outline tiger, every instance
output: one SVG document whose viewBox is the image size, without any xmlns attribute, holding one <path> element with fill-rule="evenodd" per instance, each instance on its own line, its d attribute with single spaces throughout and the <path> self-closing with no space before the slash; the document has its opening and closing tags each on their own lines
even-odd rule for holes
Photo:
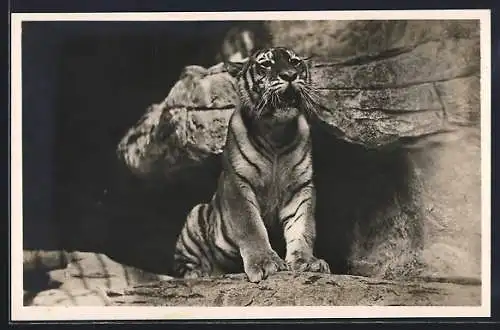
<svg viewBox="0 0 500 330">
<path fill-rule="evenodd" d="M 330 273 L 329 264 L 313 254 L 316 235 L 315 211 L 316 193 L 313 179 L 312 146 L 309 118 L 317 112 L 318 94 L 311 80 L 309 59 L 299 57 L 293 50 L 283 47 L 272 47 L 256 51 L 242 62 L 224 62 L 225 69 L 234 79 L 239 101 L 229 120 L 226 143 L 221 154 L 222 170 L 218 178 L 216 190 L 208 202 L 196 205 L 190 210 L 176 243 L 174 255 L 174 273 L 180 278 L 192 278 L 207 277 L 244 271 L 250 282 L 259 282 L 280 271 L 289 271 Z M 286 254 L 283 259 L 272 247 L 269 236 L 270 231 L 279 233 L 285 242 Z"/>
</svg>

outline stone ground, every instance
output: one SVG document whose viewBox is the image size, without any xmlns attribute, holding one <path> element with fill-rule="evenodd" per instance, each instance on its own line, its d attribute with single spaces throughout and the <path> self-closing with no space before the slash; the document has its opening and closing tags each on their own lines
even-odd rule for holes
<svg viewBox="0 0 500 330">
<path fill-rule="evenodd" d="M 344 275 L 327 275 L 311 273 L 296 274 L 289 272 L 281 272 L 257 284 L 248 282 L 244 274 L 227 275 L 219 279 L 183 280 L 173 280 L 142 285 L 126 290 L 121 294 L 112 299 L 112 303 L 122 305 L 189 306 L 319 306 L 323 305 L 338 306 L 352 306 L 357 305 L 370 306 L 463 306 L 480 305 L 480 286 L 443 283 L 433 283 L 420 281 L 410 282 L 401 282 L 381 281 L 364 277 Z"/>
<path fill-rule="evenodd" d="M 101 254 L 75 252 L 71 254 L 71 261 L 67 268 L 50 271 L 53 288 L 36 293 L 25 294 L 25 305 L 36 306 L 230 306 L 318 306 L 322 305 L 345 306 L 475 306 L 481 305 L 481 285 L 476 281 L 458 280 L 453 283 L 441 283 L 439 278 L 431 279 L 417 279 L 409 281 L 389 281 L 358 276 L 309 273 L 280 272 L 259 283 L 249 283 L 244 274 L 229 274 L 218 278 L 185 280 L 147 273 L 118 263 Z"/>
</svg>

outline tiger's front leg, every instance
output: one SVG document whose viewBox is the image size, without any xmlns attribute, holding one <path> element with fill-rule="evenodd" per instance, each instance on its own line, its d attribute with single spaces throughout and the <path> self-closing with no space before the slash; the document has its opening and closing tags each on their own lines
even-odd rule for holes
<svg viewBox="0 0 500 330">
<path fill-rule="evenodd" d="M 315 272 L 330 273 L 329 265 L 322 259 L 316 258 L 313 253 L 314 246 L 316 235 L 316 227 L 314 215 L 315 203 L 315 189 L 312 182 L 304 187 L 295 194 L 280 213 L 280 220 L 283 227 L 286 246 L 286 255 L 285 260 L 291 269 L 297 271 L 310 271 Z"/>
<path fill-rule="evenodd" d="M 286 264 L 272 248 L 269 239 L 266 227 L 261 217 L 259 208 L 253 190 L 242 182 L 236 182 L 237 189 L 229 189 L 226 191 L 227 195 L 228 208 L 235 238 L 239 246 L 245 272 L 250 282 L 258 282 L 279 271 L 288 269 Z"/>
</svg>

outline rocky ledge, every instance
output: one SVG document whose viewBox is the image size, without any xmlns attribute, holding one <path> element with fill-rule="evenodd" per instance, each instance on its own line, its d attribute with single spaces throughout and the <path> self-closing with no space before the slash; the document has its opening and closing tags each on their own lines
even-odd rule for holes
<svg viewBox="0 0 500 330">
<path fill-rule="evenodd" d="M 55 267 L 48 273 L 49 282 L 39 290 L 25 292 L 25 306 L 32 306 L 251 306 L 327 306 L 387 306 L 391 305 L 404 306 L 478 306 L 481 302 L 481 282 L 474 278 L 442 277 L 418 277 L 395 281 L 360 276 L 310 273 L 280 272 L 259 283 L 250 283 L 244 274 L 230 274 L 219 277 L 196 279 L 182 279 L 147 272 L 140 269 L 119 263 L 103 254 L 63 251 L 58 255 L 64 255 L 68 265 Z M 36 255 L 43 258 L 45 268 L 40 269 L 42 262 L 37 262 L 38 270 L 42 272 L 57 253 L 51 252 Z"/>
<path fill-rule="evenodd" d="M 307 273 L 280 272 L 259 283 L 248 282 L 244 274 L 231 274 L 217 278 L 184 280 L 174 279 L 138 285 L 119 292 L 107 292 L 112 305 L 175 306 L 331 306 L 353 306 L 357 305 L 370 306 L 464 306 L 481 305 L 481 287 L 479 283 L 465 279 L 460 280 L 456 279 L 455 283 L 440 283 L 439 279 L 421 279 L 409 281 L 388 281 L 356 276 Z"/>
</svg>

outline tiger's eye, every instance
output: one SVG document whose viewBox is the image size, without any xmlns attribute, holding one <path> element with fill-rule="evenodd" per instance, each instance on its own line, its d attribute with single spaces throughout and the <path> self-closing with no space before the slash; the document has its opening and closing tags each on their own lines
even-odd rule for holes
<svg viewBox="0 0 500 330">
<path fill-rule="evenodd" d="M 289 61 L 291 65 L 296 66 L 297 66 L 302 62 L 297 58 L 291 58 Z"/>
<path fill-rule="evenodd" d="M 260 65 L 266 68 L 269 68 L 272 64 L 272 62 L 268 60 L 261 62 Z"/>
</svg>

